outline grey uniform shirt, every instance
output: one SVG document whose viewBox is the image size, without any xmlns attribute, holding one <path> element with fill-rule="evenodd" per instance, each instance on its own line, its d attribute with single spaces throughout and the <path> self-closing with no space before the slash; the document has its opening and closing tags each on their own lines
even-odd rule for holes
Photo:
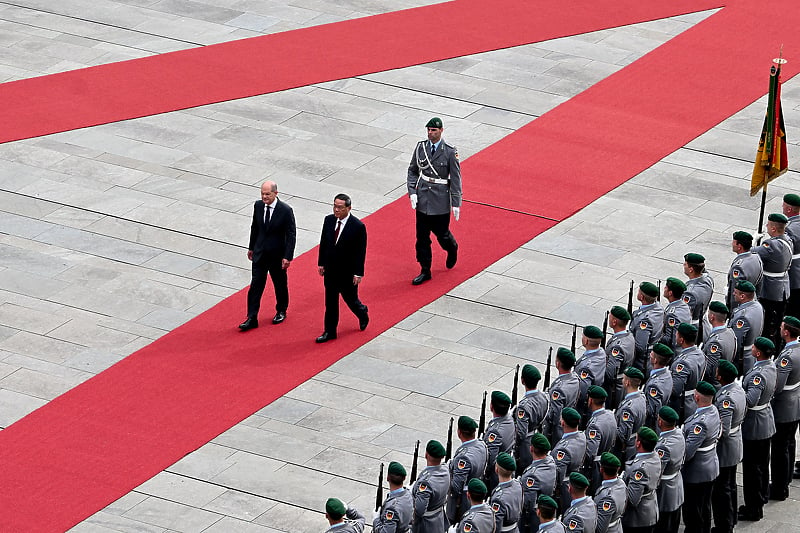
<svg viewBox="0 0 800 533">
<path fill-rule="evenodd" d="M 726 303 L 731 311 L 736 308 L 738 304 L 734 298 L 733 293 L 735 286 L 738 281 L 750 281 L 756 288 L 758 293 L 762 284 L 763 272 L 763 265 L 759 255 L 751 250 L 735 256 L 728 273 L 728 285 L 727 290 Z"/>
<path fill-rule="evenodd" d="M 495 521 L 494 514 L 488 505 L 481 503 L 481 504 L 470 507 L 465 514 L 463 518 L 458 524 L 456 531 L 459 533 L 495 533 Z"/>
<path fill-rule="evenodd" d="M 594 499 L 596 503 L 597 521 L 595 533 L 622 533 L 621 518 L 625 511 L 627 499 L 627 487 L 625 483 L 620 477 L 603 481 L 595 494 Z"/>
<path fill-rule="evenodd" d="M 593 498 L 586 496 L 572 501 L 570 507 L 563 513 L 562 522 L 568 532 L 581 533 L 594 533 L 596 528 L 597 518 L 597 510 Z"/>
<path fill-rule="evenodd" d="M 632 460 L 627 461 L 623 478 L 627 485 L 627 497 L 626 510 L 622 520 L 623 528 L 632 527 L 647 527 L 655 525 L 658 519 L 658 505 L 656 491 L 660 479 L 661 465 L 659 457 L 654 451 L 649 453 L 637 453 Z"/>
<path fill-rule="evenodd" d="M 686 442 L 681 429 L 676 428 L 668 431 L 661 432 L 654 451 L 661 461 L 661 476 L 657 491 L 658 503 L 660 512 L 672 512 L 680 508 L 684 501 L 683 479 L 681 473 L 684 462 Z"/>
<path fill-rule="evenodd" d="M 489 505 L 495 516 L 495 532 L 517 533 L 519 531 L 517 525 L 520 519 L 523 500 L 522 487 L 520 483 L 516 478 L 509 481 L 499 483 L 492 493 L 489 500 Z"/>
<path fill-rule="evenodd" d="M 554 492 L 556 480 L 556 464 L 554 458 L 550 455 L 546 455 L 543 459 L 535 460 L 529 465 L 519 478 L 523 493 L 523 505 L 522 512 L 526 523 L 536 522 L 536 503 L 539 496 L 542 495 L 552 496 Z"/>
<path fill-rule="evenodd" d="M 763 281 L 761 289 L 758 293 L 758 298 L 773 301 L 782 301 L 790 295 L 790 283 L 788 271 L 792 262 L 793 245 L 785 235 L 780 236 L 768 238 L 759 246 L 753 248 L 754 252 L 760 256 L 763 264 Z"/>
<path fill-rule="evenodd" d="M 694 390 L 697 384 L 702 378 L 705 368 L 705 355 L 695 346 L 691 346 L 682 350 L 673 360 L 670 366 L 673 385 L 670 406 L 680 414 L 684 420 L 693 414 L 696 407 L 694 397 Z"/>
<path fill-rule="evenodd" d="M 409 531 L 411 521 L 413 514 L 413 500 L 411 491 L 405 487 L 400 488 L 389 492 L 381 508 L 380 513 L 373 521 L 373 531 L 376 533 L 405 533 Z"/>
<path fill-rule="evenodd" d="M 536 390 L 531 390 L 526 392 L 524 397 L 520 401 L 514 411 L 515 415 L 514 420 L 516 437 L 514 450 L 518 465 L 522 463 L 524 469 L 531 462 L 532 458 L 530 450 L 530 438 L 536 431 L 540 429 L 548 408 L 548 396 L 540 391 Z"/>
<path fill-rule="evenodd" d="M 736 334 L 728 326 L 724 325 L 715 327 L 711 330 L 708 337 L 703 346 L 703 350 L 706 368 L 704 380 L 717 386 L 716 375 L 716 371 L 719 365 L 719 361 L 723 359 L 733 363 L 736 354 L 737 344 Z"/>
<path fill-rule="evenodd" d="M 665 405 L 667 405 L 672 394 L 673 384 L 673 379 L 669 368 L 663 367 L 651 370 L 650 375 L 643 389 L 647 403 L 646 414 L 643 424 L 655 430 L 658 411 Z"/>
<path fill-rule="evenodd" d="M 744 373 L 747 373 L 754 363 L 754 359 L 752 355 L 752 347 L 756 337 L 761 336 L 764 320 L 764 313 L 763 308 L 757 300 L 752 300 L 739 305 L 733 312 L 729 321 L 728 327 L 732 329 L 737 339 L 737 350 L 734 364 L 738 364 L 738 361 L 743 361 Z"/>
<path fill-rule="evenodd" d="M 800 216 L 795 215 L 790 217 L 785 229 L 785 235 L 792 244 L 792 262 L 789 269 L 790 287 L 792 290 L 800 288 Z"/>
<path fill-rule="evenodd" d="M 714 291 L 714 281 L 708 273 L 704 272 L 699 277 L 692 279 L 686 281 L 686 289 L 683 295 L 682 299 L 689 306 L 692 316 L 692 324 L 697 325 L 707 311 Z"/>
<path fill-rule="evenodd" d="M 664 316 L 664 311 L 659 302 L 642 306 L 633 312 L 632 318 L 629 324 L 629 329 L 633 334 L 635 341 L 635 353 L 634 364 L 643 369 L 646 367 L 646 362 L 653 345 L 659 341 L 663 332 Z"/>
<path fill-rule="evenodd" d="M 757 361 L 741 382 L 745 393 L 748 410 L 742 425 L 742 439 L 747 440 L 764 440 L 772 437 L 775 432 L 775 425 L 771 402 L 775 389 L 777 374 L 775 366 L 771 360 Z"/>
<path fill-rule="evenodd" d="M 351 508 L 347 508 L 343 523 L 339 524 L 335 524 L 326 529 L 326 533 L 362 533 L 364 530 L 365 518 L 358 510 Z"/>
<path fill-rule="evenodd" d="M 488 453 L 485 443 L 481 440 L 474 439 L 465 442 L 458 448 L 449 463 L 450 485 L 446 506 L 446 513 L 450 523 L 456 523 L 470 506 L 467 496 L 467 483 L 474 478 L 481 479 L 485 471 Z"/>
<path fill-rule="evenodd" d="M 676 336 L 678 326 L 682 323 L 692 323 L 692 312 L 688 304 L 681 298 L 667 304 L 664 309 L 665 316 L 664 325 L 664 330 L 660 342 L 667 345 L 676 352 L 681 348 L 677 345 Z"/>
<path fill-rule="evenodd" d="M 516 435 L 515 425 L 510 412 L 501 417 L 494 417 L 488 424 L 483 436 L 488 452 L 487 462 L 484 477 L 491 490 L 497 485 L 497 475 L 495 471 L 495 466 L 497 455 L 502 452 L 511 453 L 513 456 L 513 451 Z"/>
<path fill-rule="evenodd" d="M 449 214 L 451 207 L 460 207 L 462 199 L 462 186 L 460 165 L 456 148 L 442 140 L 435 154 L 431 155 L 431 145 L 428 140 L 418 142 L 416 146 L 409 165 L 407 176 L 408 195 L 417 194 L 417 211 L 427 215 Z"/>
<path fill-rule="evenodd" d="M 685 483 L 702 483 L 715 480 L 719 474 L 719 462 L 716 450 L 716 445 L 720 432 L 720 416 L 714 404 L 698 408 L 692 416 L 686 419 L 683 428 L 683 432 L 686 443 L 685 459 L 682 474 Z"/>
<path fill-rule="evenodd" d="M 562 435 L 563 431 L 560 424 L 561 413 L 564 408 L 576 406 L 580 390 L 580 381 L 574 373 L 570 372 L 565 374 L 559 374 L 553 381 L 549 389 L 549 406 L 543 427 L 543 432 L 548 438 L 552 446 L 559 441 Z"/>
<path fill-rule="evenodd" d="M 747 411 L 747 403 L 745 392 L 737 380 L 721 387 L 716 394 L 714 403 L 719 413 L 721 426 L 720 437 L 717 443 L 717 454 L 721 468 L 730 467 L 738 464 L 743 459 L 743 447 L 741 427 Z"/>
<path fill-rule="evenodd" d="M 775 393 L 772 402 L 775 423 L 789 423 L 800 419 L 800 343 L 796 340 L 787 343 L 775 362 L 777 373 Z"/>
<path fill-rule="evenodd" d="M 626 459 L 632 458 L 635 454 L 635 440 L 637 432 L 644 423 L 646 415 L 646 401 L 643 393 L 639 391 L 635 391 L 626 395 L 616 412 L 617 434 L 617 449 L 624 452 Z"/>
<path fill-rule="evenodd" d="M 450 485 L 450 475 L 446 465 L 428 466 L 423 470 L 411 489 L 413 499 L 414 511 L 412 522 L 412 529 L 414 533 L 442 533 L 448 525 L 444 511 L 444 507 L 448 490 Z"/>
</svg>

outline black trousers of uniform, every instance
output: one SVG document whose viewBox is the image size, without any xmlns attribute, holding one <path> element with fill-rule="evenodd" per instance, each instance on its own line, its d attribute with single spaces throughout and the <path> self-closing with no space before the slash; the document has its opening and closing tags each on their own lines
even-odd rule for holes
<svg viewBox="0 0 800 533">
<path fill-rule="evenodd" d="M 416 210 L 416 259 L 423 269 L 430 269 L 432 261 L 431 239 L 430 235 L 432 231 L 442 248 L 449 253 L 457 250 L 458 246 L 453 234 L 449 231 L 450 217 L 450 213 L 438 215 L 428 215 Z"/>
<path fill-rule="evenodd" d="M 698 483 L 686 483 L 684 480 L 684 488 L 685 500 L 682 508 L 683 520 L 685 527 L 685 533 L 710 533 L 711 525 L 711 490 L 713 485 L 713 481 Z"/>
<path fill-rule="evenodd" d="M 623 525 L 623 533 L 653 533 L 654 531 L 655 525 L 651 526 L 643 527 L 627 527 Z"/>
<path fill-rule="evenodd" d="M 771 475 L 773 495 L 788 497 L 789 489 L 789 484 L 792 480 L 793 474 L 795 455 L 795 436 L 798 426 L 798 421 L 784 423 L 776 423 L 776 431 L 771 440 Z"/>
<path fill-rule="evenodd" d="M 771 439 L 762 439 L 760 440 L 743 440 L 743 459 L 742 464 L 744 504 L 749 512 L 758 512 L 762 510 L 764 505 L 768 500 L 769 480 L 770 447 Z"/>
<path fill-rule="evenodd" d="M 267 261 L 256 263 L 252 262 L 252 275 L 250 287 L 247 296 L 247 317 L 256 318 L 259 312 L 261 300 L 266 284 L 268 273 L 271 278 L 276 298 L 276 312 L 286 312 L 289 303 L 287 270 L 282 268 L 282 258 L 275 260 Z"/>
<path fill-rule="evenodd" d="M 738 520 L 738 498 L 736 480 L 737 465 L 725 467 L 720 467 L 720 474 L 714 482 L 712 490 L 712 510 L 715 528 L 721 533 L 731 533 Z"/>
<path fill-rule="evenodd" d="M 674 511 L 666 512 L 659 512 L 659 519 L 654 529 L 654 533 L 677 533 L 679 529 L 681 520 L 681 507 L 680 507 Z"/>
<path fill-rule="evenodd" d="M 785 314 L 788 315 L 797 317 L 800 312 L 800 288 L 794 288 L 796 289 L 791 289 L 789 299 L 787 303 Z"/>
<path fill-rule="evenodd" d="M 762 336 L 771 339 L 776 346 L 776 350 L 779 350 L 783 343 L 779 333 L 780 326 L 783 319 L 786 305 L 786 301 L 778 301 L 763 299 L 759 299 L 764 311 L 764 322 L 762 332 Z"/>
<path fill-rule="evenodd" d="M 325 298 L 325 309 L 324 324 L 325 332 L 336 335 L 339 318 L 339 295 L 351 311 L 361 320 L 367 317 L 367 306 L 362 303 L 358 297 L 358 286 L 353 284 L 353 275 L 339 275 L 326 273 L 324 276 Z"/>
</svg>

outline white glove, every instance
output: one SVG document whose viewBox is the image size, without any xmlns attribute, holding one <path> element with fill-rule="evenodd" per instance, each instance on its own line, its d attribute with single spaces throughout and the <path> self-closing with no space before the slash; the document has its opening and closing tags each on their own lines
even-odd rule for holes
<svg viewBox="0 0 800 533">
<path fill-rule="evenodd" d="M 417 204 L 417 194 L 411 194 L 409 196 L 412 209 L 414 209 L 415 211 Z"/>
<path fill-rule="evenodd" d="M 379 517 L 381 516 L 381 511 L 379 510 L 377 511 L 373 511 L 373 521 Z"/>
<path fill-rule="evenodd" d="M 759 234 L 756 240 L 756 244 L 757 246 L 761 245 L 763 241 L 769 239 L 770 235 L 766 232 Z"/>
<path fill-rule="evenodd" d="M 452 210 L 454 219 L 457 221 L 459 220 L 460 212 L 460 207 L 453 207 Z"/>
</svg>

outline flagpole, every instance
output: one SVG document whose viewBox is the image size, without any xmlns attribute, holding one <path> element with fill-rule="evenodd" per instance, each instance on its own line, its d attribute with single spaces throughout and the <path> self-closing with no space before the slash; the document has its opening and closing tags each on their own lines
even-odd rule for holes
<svg viewBox="0 0 800 533">
<path fill-rule="evenodd" d="M 767 193 L 767 185 L 766 179 L 762 191 L 762 196 L 761 200 L 758 227 L 758 234 L 763 233 L 763 223 L 765 210 L 765 206 Z"/>
</svg>

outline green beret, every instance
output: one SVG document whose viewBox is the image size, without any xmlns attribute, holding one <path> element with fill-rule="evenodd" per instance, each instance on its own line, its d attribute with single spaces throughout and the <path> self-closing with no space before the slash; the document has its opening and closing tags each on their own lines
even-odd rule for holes
<svg viewBox="0 0 800 533">
<path fill-rule="evenodd" d="M 677 329 L 678 333 L 685 336 L 688 335 L 697 335 L 698 331 L 698 327 L 692 324 L 688 323 L 680 323 Z"/>
<path fill-rule="evenodd" d="M 617 468 L 621 467 L 621 463 L 618 457 L 612 453 L 608 452 L 604 452 L 601 456 L 600 462 L 601 466 L 610 467 L 617 467 Z"/>
<path fill-rule="evenodd" d="M 525 364 L 522 368 L 521 374 L 524 381 L 528 383 L 541 379 L 541 374 L 539 370 L 534 366 L 530 364 Z"/>
<path fill-rule="evenodd" d="M 329 498 L 326 503 L 325 510 L 328 515 L 335 520 L 337 520 L 341 518 L 345 515 L 346 511 L 345 505 L 339 500 L 335 498 Z"/>
<path fill-rule="evenodd" d="M 613 306 L 610 311 L 610 314 L 617 318 L 621 320 L 629 321 L 631 320 L 631 316 L 626 309 L 620 306 Z"/>
<path fill-rule="evenodd" d="M 470 417 L 465 415 L 459 417 L 457 426 L 459 430 L 466 431 L 472 431 L 477 429 L 478 425 L 476 421 Z"/>
<path fill-rule="evenodd" d="M 744 231 L 737 231 L 733 233 L 733 239 L 743 245 L 749 248 L 752 244 L 753 240 L 753 236 L 749 233 Z"/>
<path fill-rule="evenodd" d="M 562 409 L 561 416 L 565 423 L 572 427 L 577 427 L 580 421 L 581 416 L 578 411 L 570 407 Z"/>
<path fill-rule="evenodd" d="M 426 452 L 432 457 L 437 458 L 441 458 L 445 457 L 446 453 L 445 447 L 439 442 L 435 440 L 430 440 L 427 444 L 426 448 Z"/>
<path fill-rule="evenodd" d="M 681 280 L 677 278 L 671 277 L 666 278 L 666 286 L 673 291 L 678 288 L 681 292 L 686 290 L 686 284 Z"/>
<path fill-rule="evenodd" d="M 775 347 L 774 343 L 770 339 L 763 337 L 757 337 L 754 342 L 754 346 L 758 348 L 761 351 L 768 354 L 774 351 Z"/>
<path fill-rule="evenodd" d="M 666 422 L 673 425 L 679 421 L 679 416 L 677 412 L 672 408 L 668 406 L 664 406 L 659 409 L 658 416 Z"/>
<path fill-rule="evenodd" d="M 388 474 L 400 476 L 405 477 L 407 473 L 403 465 L 398 462 L 393 461 L 389 463 L 388 470 Z"/>
<path fill-rule="evenodd" d="M 477 478 L 474 478 L 469 481 L 468 486 L 468 492 L 475 496 L 481 498 L 485 497 L 488 491 L 486 486 L 483 481 Z"/>
<path fill-rule="evenodd" d="M 783 318 L 783 322 L 788 326 L 800 329 L 800 319 L 797 318 L 793 316 L 788 315 Z"/>
<path fill-rule="evenodd" d="M 537 506 L 542 507 L 549 508 L 554 510 L 558 510 L 558 506 L 556 502 L 552 497 L 545 495 L 540 495 L 537 500 Z"/>
<path fill-rule="evenodd" d="M 712 301 L 709 305 L 709 310 L 713 312 L 723 314 L 727 316 L 730 314 L 730 310 L 723 302 L 719 301 Z"/>
<path fill-rule="evenodd" d="M 705 381 L 701 381 L 696 385 L 695 389 L 698 393 L 705 396 L 709 396 L 713 397 L 717 391 L 713 385 Z"/>
<path fill-rule="evenodd" d="M 720 376 L 724 377 L 728 381 L 733 381 L 738 375 L 738 371 L 735 365 L 727 360 L 723 359 L 719 361 L 718 370 Z"/>
<path fill-rule="evenodd" d="M 641 441 L 646 442 L 656 443 L 658 441 L 658 437 L 654 430 L 646 426 L 642 426 L 638 431 L 637 435 Z"/>
<path fill-rule="evenodd" d="M 574 365 L 576 360 L 575 356 L 572 351 L 566 348 L 559 347 L 556 355 L 557 359 L 570 366 Z"/>
<path fill-rule="evenodd" d="M 590 339 L 603 339 L 603 333 L 599 327 L 590 325 L 583 328 L 583 335 Z"/>
<path fill-rule="evenodd" d="M 686 263 L 696 265 L 700 265 L 705 263 L 705 259 L 703 255 L 696 253 L 687 253 L 684 257 Z"/>
<path fill-rule="evenodd" d="M 516 462 L 513 456 L 505 452 L 498 453 L 496 460 L 496 464 L 502 468 L 509 471 L 514 472 L 516 469 Z"/>
<path fill-rule="evenodd" d="M 659 297 L 659 289 L 654 283 L 650 282 L 642 282 L 639 286 L 639 288 L 643 294 L 652 297 Z"/>
<path fill-rule="evenodd" d="M 659 355 L 663 357 L 668 357 L 670 358 L 674 356 L 674 351 L 668 346 L 662 343 L 657 343 L 653 346 L 652 351 Z M 641 378 L 644 378 L 643 374 Z"/>
<path fill-rule="evenodd" d="M 551 451 L 551 445 L 546 436 L 541 433 L 535 433 L 531 438 L 530 442 L 532 447 L 538 448 L 545 451 Z"/>
<path fill-rule="evenodd" d="M 768 216 L 768 221 L 772 222 L 785 224 L 788 223 L 788 218 L 784 215 L 780 213 L 773 213 Z"/>
<path fill-rule="evenodd" d="M 589 480 L 582 474 L 578 472 L 572 472 L 569 476 L 569 481 L 572 486 L 579 488 L 587 488 L 589 485 Z"/>
<path fill-rule="evenodd" d="M 441 119 L 438 117 L 434 117 L 430 119 L 426 125 L 426 128 L 443 128 L 443 124 Z"/>
<path fill-rule="evenodd" d="M 783 196 L 783 202 L 791 206 L 800 207 L 800 195 L 794 194 L 795 193 L 790 193 Z"/>
<path fill-rule="evenodd" d="M 755 293 L 756 289 L 754 285 L 750 282 L 746 280 L 739 280 L 736 285 L 735 289 L 745 293 Z"/>
<path fill-rule="evenodd" d="M 644 375 L 642 371 L 635 367 L 630 366 L 625 369 L 623 373 L 627 376 L 631 378 L 636 378 L 642 380 L 644 379 Z"/>
<path fill-rule="evenodd" d="M 494 390 L 491 394 L 491 399 L 492 403 L 497 404 L 504 404 L 510 407 L 511 403 L 511 399 L 505 392 Z"/>
<path fill-rule="evenodd" d="M 602 387 L 595 385 L 593 385 L 588 388 L 588 397 L 598 399 L 607 399 L 608 395 L 606 391 Z"/>
</svg>

